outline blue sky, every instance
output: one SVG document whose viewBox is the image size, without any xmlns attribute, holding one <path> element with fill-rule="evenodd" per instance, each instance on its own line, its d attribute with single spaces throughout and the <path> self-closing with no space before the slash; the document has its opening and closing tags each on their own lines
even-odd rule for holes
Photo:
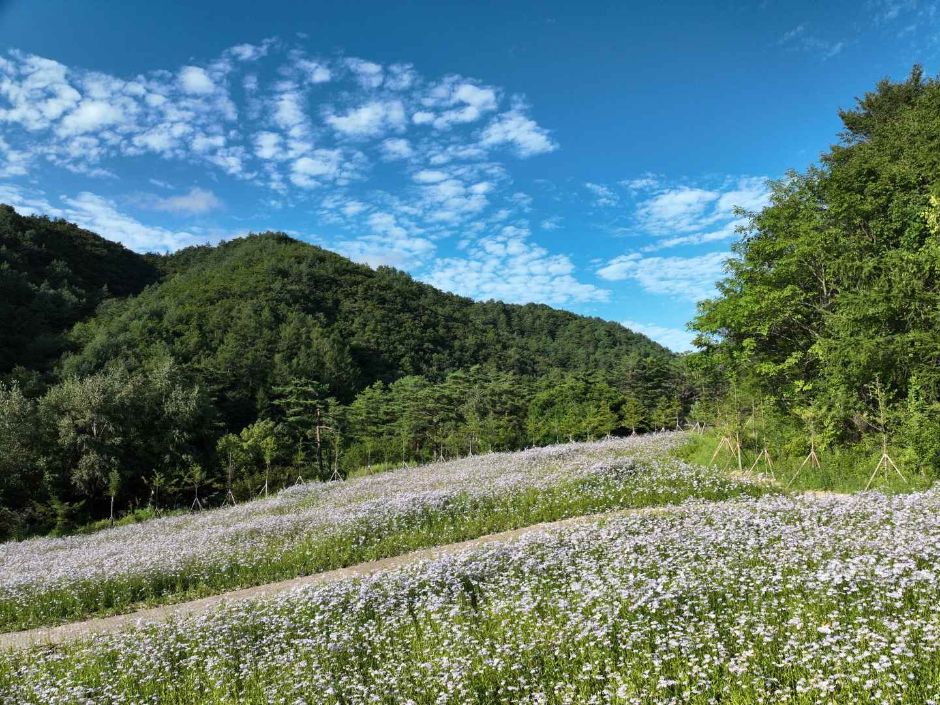
<svg viewBox="0 0 940 705">
<path fill-rule="evenodd" d="M 395 265 L 436 286 L 480 299 L 540 302 L 625 323 L 678 350 L 689 346 L 685 325 L 700 299 L 709 295 L 735 236 L 735 205 L 757 210 L 766 200 L 766 179 L 807 168 L 840 130 L 836 112 L 885 76 L 903 78 L 916 61 L 935 74 L 940 43 L 939 6 L 917 0 L 857 2 L 474 2 L 185 2 L 0 0 L 0 199 L 26 211 L 65 217 L 134 249 L 163 251 L 263 230 L 281 230 L 371 264 Z"/>
</svg>

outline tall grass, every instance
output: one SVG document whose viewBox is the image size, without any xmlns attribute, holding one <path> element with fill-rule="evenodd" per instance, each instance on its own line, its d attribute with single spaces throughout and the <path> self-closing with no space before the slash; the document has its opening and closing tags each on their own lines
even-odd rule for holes
<svg viewBox="0 0 940 705">
<path fill-rule="evenodd" d="M 803 463 L 810 449 L 801 454 L 781 454 L 777 448 L 768 448 L 773 464 L 772 471 L 763 459 L 754 466 L 761 448 L 742 447 L 741 465 L 745 471 L 754 467 L 754 472 L 774 482 L 780 488 L 795 492 L 820 491 L 851 493 L 862 491 L 872 482 L 869 489 L 889 494 L 907 493 L 928 489 L 936 479 L 922 472 L 900 466 L 904 479 L 892 469 L 887 472 L 880 471 L 871 479 L 881 457 L 881 450 L 859 446 L 816 449 L 819 467 L 810 462 Z M 738 471 L 737 457 L 724 448 L 714 457 L 721 438 L 713 433 L 700 434 L 689 434 L 687 442 L 674 449 L 675 455 L 689 463 L 712 466 L 725 471 Z M 898 450 L 889 448 L 889 455 L 899 459 L 902 455 Z"/>
</svg>

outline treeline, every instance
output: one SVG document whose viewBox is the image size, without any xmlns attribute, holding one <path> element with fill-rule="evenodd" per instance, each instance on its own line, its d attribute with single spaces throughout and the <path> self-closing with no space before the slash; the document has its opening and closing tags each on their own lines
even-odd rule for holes
<svg viewBox="0 0 940 705">
<path fill-rule="evenodd" d="M 674 354 L 620 325 L 535 305 L 516 306 L 493 302 L 478 303 L 433 289 L 392 268 L 370 269 L 327 251 L 278 234 L 250 236 L 212 247 L 195 247 L 167 256 L 137 255 L 63 221 L 22 216 L 0 207 L 0 285 L 11 294 L 0 302 L 0 317 L 8 331 L 0 346 L 0 536 L 72 530 L 74 526 L 128 512 L 187 507 L 242 500 L 298 480 L 339 478 L 362 466 L 390 465 L 675 425 L 676 410 L 690 399 Z"/>
<path fill-rule="evenodd" d="M 817 166 L 773 184 L 771 205 L 753 215 L 719 288 L 720 296 L 703 303 L 694 322 L 703 351 L 694 362 L 709 381 L 696 412 L 725 428 L 759 427 L 785 449 L 805 455 L 808 447 L 888 444 L 903 466 L 932 474 L 940 471 L 940 83 L 915 67 L 906 82 L 882 81 L 852 109 L 839 112 L 845 129 Z"/>
<path fill-rule="evenodd" d="M 676 427 L 688 397 L 677 364 L 652 356 L 630 355 L 608 373 L 568 373 L 557 371 L 535 379 L 481 367 L 453 372 L 437 383 L 420 376 L 406 376 L 390 384 L 375 382 L 344 404 L 332 397 L 326 384 L 296 378 L 273 390 L 264 415 L 242 428 L 228 432 L 205 390 L 188 383 L 182 370 L 167 358 L 131 372 L 117 364 L 84 377 L 70 377 L 54 385 L 36 400 L 26 396 L 17 384 L 0 386 L 0 529 L 6 537 L 49 531 L 65 533 L 94 518 L 118 516 L 135 509 L 194 508 L 246 500 L 300 481 L 342 479 L 357 468 L 377 469 L 501 450 Z"/>
</svg>

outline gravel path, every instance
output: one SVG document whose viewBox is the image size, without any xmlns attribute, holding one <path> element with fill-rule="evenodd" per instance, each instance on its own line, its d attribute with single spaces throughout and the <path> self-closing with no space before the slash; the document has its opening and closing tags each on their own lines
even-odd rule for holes
<svg viewBox="0 0 940 705">
<path fill-rule="evenodd" d="M 600 521 L 626 514 L 668 512 L 670 507 L 645 507 L 576 517 L 483 536 L 462 542 L 444 545 L 302 577 L 228 592 L 196 600 L 146 609 L 124 614 L 23 631 L 0 634 L 0 650 L 24 649 L 36 645 L 54 645 L 82 639 L 98 634 L 130 628 L 141 624 L 164 621 L 205 612 L 225 602 L 262 598 L 305 587 L 368 575 L 463 551 L 483 544 L 509 541 L 530 533 L 543 531 L 578 523 Z"/>
</svg>

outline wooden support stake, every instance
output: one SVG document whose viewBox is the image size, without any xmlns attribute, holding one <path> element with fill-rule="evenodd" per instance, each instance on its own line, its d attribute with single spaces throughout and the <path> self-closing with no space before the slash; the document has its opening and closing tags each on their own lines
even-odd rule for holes
<svg viewBox="0 0 940 705">
<path fill-rule="evenodd" d="M 768 450 L 765 446 L 755 459 L 749 469 L 749 473 L 754 471 L 760 462 L 764 462 L 768 470 L 771 477 L 776 480 L 773 463 Z"/>
<path fill-rule="evenodd" d="M 787 483 L 786 488 L 789 488 L 805 466 L 809 463 L 811 467 L 820 468 L 821 464 L 815 450 L 814 440 L 811 440 L 811 447 L 810 451 L 797 470 Z"/>
<path fill-rule="evenodd" d="M 887 447 L 886 436 L 883 436 L 882 453 L 881 457 L 865 487 L 865 491 L 868 491 L 873 483 L 879 471 L 883 471 L 884 477 L 884 481 L 887 482 L 890 469 L 893 469 L 901 478 L 905 483 L 909 483 L 906 478 L 888 454 Z"/>
</svg>

